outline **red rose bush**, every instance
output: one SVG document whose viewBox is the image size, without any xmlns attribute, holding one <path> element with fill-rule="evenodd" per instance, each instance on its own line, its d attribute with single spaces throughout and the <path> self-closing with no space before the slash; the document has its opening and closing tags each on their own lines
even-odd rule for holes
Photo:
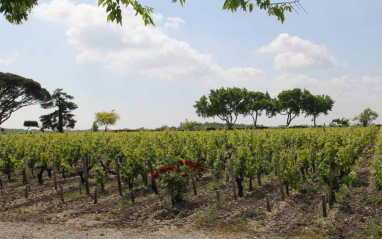
<svg viewBox="0 0 382 239">
<path fill-rule="evenodd" d="M 167 194 L 171 196 L 172 203 L 174 204 L 183 201 L 185 192 L 187 192 L 190 179 L 198 179 L 203 175 L 204 168 L 194 162 L 190 160 L 182 161 L 184 160 L 177 160 L 177 166 L 167 166 L 160 168 L 155 172 L 153 173 L 152 177 L 161 181 L 162 182 Z"/>
</svg>

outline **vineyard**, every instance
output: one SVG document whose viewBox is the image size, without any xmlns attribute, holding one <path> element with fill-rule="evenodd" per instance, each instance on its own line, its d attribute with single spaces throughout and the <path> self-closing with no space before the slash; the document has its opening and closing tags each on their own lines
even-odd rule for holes
<svg viewBox="0 0 382 239">
<path fill-rule="evenodd" d="M 344 219 L 343 203 L 359 203 L 351 200 L 351 192 L 362 194 L 361 203 L 369 200 L 360 220 L 368 225 L 368 235 L 382 235 L 380 221 L 376 220 L 382 211 L 382 198 L 377 189 L 382 189 L 382 134 L 377 127 L 350 127 L 343 128 L 277 129 L 194 132 L 186 131 L 111 133 L 81 133 L 1 134 L 0 139 L 0 188 L 1 217 L 8 221 L 28 221 L 38 223 L 62 223 L 87 227 L 106 225 L 140 227 L 146 226 L 185 225 L 201 228 L 217 225 L 230 231 L 241 230 L 252 235 L 279 236 L 294 236 L 301 227 L 313 227 L 314 234 L 329 235 L 334 238 L 346 236 L 348 232 L 340 225 Z M 358 221 L 346 226 L 357 225 Z"/>
</svg>

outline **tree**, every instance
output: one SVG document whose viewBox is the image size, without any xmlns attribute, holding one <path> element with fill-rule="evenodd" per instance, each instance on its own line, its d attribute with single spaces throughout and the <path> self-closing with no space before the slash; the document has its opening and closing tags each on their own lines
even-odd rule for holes
<svg viewBox="0 0 382 239">
<path fill-rule="evenodd" d="M 340 118 L 334 119 L 332 120 L 332 124 L 341 126 L 342 127 L 348 127 L 350 124 L 350 119 L 348 119 L 344 117 L 342 119 Z"/>
<path fill-rule="evenodd" d="M 309 91 L 304 89 L 303 92 L 300 88 L 296 88 L 292 90 L 285 90 L 280 93 L 277 97 L 277 101 L 276 102 L 278 110 L 282 115 L 287 115 L 287 121 L 286 125 L 288 128 L 292 120 L 306 110 L 307 106 L 308 99 L 311 95 Z"/>
<path fill-rule="evenodd" d="M 358 121 L 358 123 L 364 127 L 365 127 L 371 124 L 372 122 L 373 121 L 378 118 L 378 113 L 374 111 L 373 111 L 369 108 L 367 108 L 359 115 L 353 118 L 355 119 L 352 120 L 357 121 Z"/>
<path fill-rule="evenodd" d="M 272 98 L 270 96 L 268 92 L 264 93 L 260 92 L 248 91 L 245 98 L 246 111 L 246 115 L 250 115 L 253 119 L 255 129 L 257 126 L 257 120 L 259 116 L 261 116 L 264 111 L 265 111 L 268 117 L 272 117 L 276 115 L 276 111 L 274 102 Z"/>
<path fill-rule="evenodd" d="M 0 72 L 0 126 L 7 120 L 13 115 L 11 114 L 24 107 L 40 103 L 47 102 L 50 98 L 50 94 L 46 89 L 42 88 L 40 84 L 30 79 L 25 78 L 14 74 L 8 73 L 4 73 Z"/>
<path fill-rule="evenodd" d="M 295 6 L 299 9 L 305 10 L 300 3 L 300 0 L 292 0 L 289 2 L 281 1 L 283 2 L 273 3 L 269 0 L 252 0 L 245 1 L 229 0 L 225 0 L 223 7 L 223 10 L 227 10 L 235 12 L 240 9 L 246 12 L 252 12 L 255 7 L 257 7 L 268 12 L 268 16 L 276 16 L 279 21 L 284 22 L 285 18 L 284 12 L 291 12 L 296 9 L 292 6 Z M 156 26 L 151 16 L 154 10 L 152 7 L 144 6 L 137 0 L 99 0 L 98 5 L 106 8 L 107 14 L 108 12 L 107 21 L 116 22 L 122 25 L 122 14 L 121 6 L 131 7 L 135 10 L 136 14 L 141 16 L 145 25 L 151 25 Z M 0 13 L 3 13 L 7 21 L 13 24 L 22 24 L 23 21 L 27 21 L 30 13 L 34 6 L 38 5 L 38 0 L 0 0 Z M 185 4 L 185 0 L 179 0 L 179 1 L 182 6 Z M 172 0 L 173 3 L 179 2 L 177 0 Z"/>
<path fill-rule="evenodd" d="M 200 123 L 195 121 L 188 121 L 188 119 L 186 119 L 185 122 L 181 122 L 180 124 L 180 128 L 186 130 L 192 130 L 193 128 L 194 127 L 200 125 Z"/>
<path fill-rule="evenodd" d="M 321 114 L 327 115 L 329 111 L 331 111 L 333 107 L 334 103 L 330 96 L 324 95 L 308 95 L 307 99 L 307 103 L 305 111 L 306 111 L 306 118 L 307 116 L 311 116 L 313 117 L 312 121 L 314 122 L 314 127 L 316 127 L 316 118 Z"/>
<path fill-rule="evenodd" d="M 51 100 L 45 103 L 41 104 L 42 108 L 47 109 L 54 108 L 58 108 L 54 112 L 40 117 L 40 121 L 42 122 L 42 128 L 46 129 L 50 128 L 55 131 L 57 129 L 60 133 L 64 132 L 64 128 L 69 128 L 73 129 L 75 126 L 76 120 L 74 120 L 74 116 L 71 112 L 79 107 L 75 103 L 70 101 L 74 99 L 74 97 L 64 92 L 63 93 L 63 89 L 57 89 L 53 92 Z"/>
<path fill-rule="evenodd" d="M 197 100 L 194 106 L 199 117 L 207 118 L 210 117 L 217 117 L 226 123 L 228 129 L 232 129 L 233 126 L 236 122 L 238 115 L 246 113 L 245 98 L 246 93 L 247 95 L 247 90 L 238 88 L 226 88 L 222 87 L 222 88 L 216 90 L 210 89 L 210 96 L 202 96 L 198 102 Z"/>
<path fill-rule="evenodd" d="M 107 126 L 110 125 L 115 125 L 116 123 L 120 118 L 119 114 L 116 113 L 115 110 L 110 111 L 112 112 L 100 112 L 96 113 L 96 119 L 95 121 L 98 125 L 103 126 L 104 124 L 105 128 L 105 132 L 107 132 Z"/>
<path fill-rule="evenodd" d="M 91 130 L 93 132 L 98 132 L 99 130 L 99 128 L 96 121 L 94 121 L 92 125 Z"/>
<path fill-rule="evenodd" d="M 24 121 L 24 127 L 28 127 L 27 131 L 29 131 L 29 128 L 32 127 L 37 127 L 38 129 L 39 125 L 37 121 Z"/>
</svg>

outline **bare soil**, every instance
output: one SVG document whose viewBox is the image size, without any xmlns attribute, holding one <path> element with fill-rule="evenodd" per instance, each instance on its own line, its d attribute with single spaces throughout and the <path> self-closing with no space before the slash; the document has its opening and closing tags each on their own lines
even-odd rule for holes
<svg viewBox="0 0 382 239">
<path fill-rule="evenodd" d="M 382 193 L 374 191 L 374 183 L 370 171 L 370 160 L 375 156 L 373 148 L 359 161 L 357 185 L 350 188 L 350 193 L 341 201 L 335 204 L 334 208 L 329 210 L 327 219 L 322 216 L 321 195 L 326 193 L 326 187 L 311 179 L 305 183 L 300 191 L 294 190 L 285 201 L 281 201 L 277 179 L 271 176 L 262 178 L 263 186 L 257 186 L 252 192 L 248 192 L 248 182 L 245 182 L 245 196 L 237 200 L 233 199 L 231 182 L 226 182 L 220 191 L 221 199 L 220 203 L 216 203 L 216 194 L 208 187 L 214 178 L 208 172 L 197 183 L 197 196 L 188 193 L 185 202 L 172 206 L 168 197 L 162 193 L 156 196 L 148 186 L 139 186 L 135 193 L 135 202 L 131 204 L 127 187 L 123 187 L 127 195 L 120 198 L 115 177 L 108 177 L 105 192 L 99 192 L 98 204 L 93 204 L 95 181 L 90 181 L 91 189 L 90 195 L 85 195 L 85 190 L 82 185 L 82 194 L 79 193 L 79 176 L 72 176 L 65 179 L 59 177 L 59 183 L 63 188 L 65 203 L 61 202 L 60 196 L 54 189 L 53 179 L 44 174 L 44 183 L 41 187 L 37 182 L 37 174 L 32 179 L 31 192 L 28 199 L 24 198 L 25 188 L 21 181 L 21 176 L 13 175 L 14 180 L 9 182 L 3 177 L 5 188 L 0 194 L 0 218 L 1 238 L 69 238 L 107 238 L 151 238 L 155 237 L 168 238 L 377 238 L 382 229 Z M 267 213 L 265 195 L 270 195 L 272 211 Z"/>
</svg>

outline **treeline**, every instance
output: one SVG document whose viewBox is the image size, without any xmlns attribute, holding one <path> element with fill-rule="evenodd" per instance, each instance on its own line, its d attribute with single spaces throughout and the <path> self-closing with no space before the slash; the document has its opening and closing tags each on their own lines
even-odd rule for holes
<svg viewBox="0 0 382 239">
<path fill-rule="evenodd" d="M 199 117 L 207 118 L 212 117 L 216 117 L 225 122 L 228 129 L 232 129 L 239 115 L 245 117 L 250 116 L 253 120 L 253 125 L 256 129 L 258 117 L 264 114 L 269 118 L 274 117 L 279 114 L 286 116 L 286 127 L 289 127 L 293 119 L 304 113 L 306 117 L 311 117 L 316 127 L 316 119 L 322 114 L 326 115 L 333 109 L 334 101 L 330 96 L 324 95 L 314 95 L 305 89 L 296 88 L 292 90 L 285 90 L 278 94 L 277 98 L 272 98 L 268 92 L 250 91 L 245 88 L 225 88 L 215 89 L 211 89 L 209 96 L 203 96 L 198 100 L 194 106 Z"/>
</svg>

